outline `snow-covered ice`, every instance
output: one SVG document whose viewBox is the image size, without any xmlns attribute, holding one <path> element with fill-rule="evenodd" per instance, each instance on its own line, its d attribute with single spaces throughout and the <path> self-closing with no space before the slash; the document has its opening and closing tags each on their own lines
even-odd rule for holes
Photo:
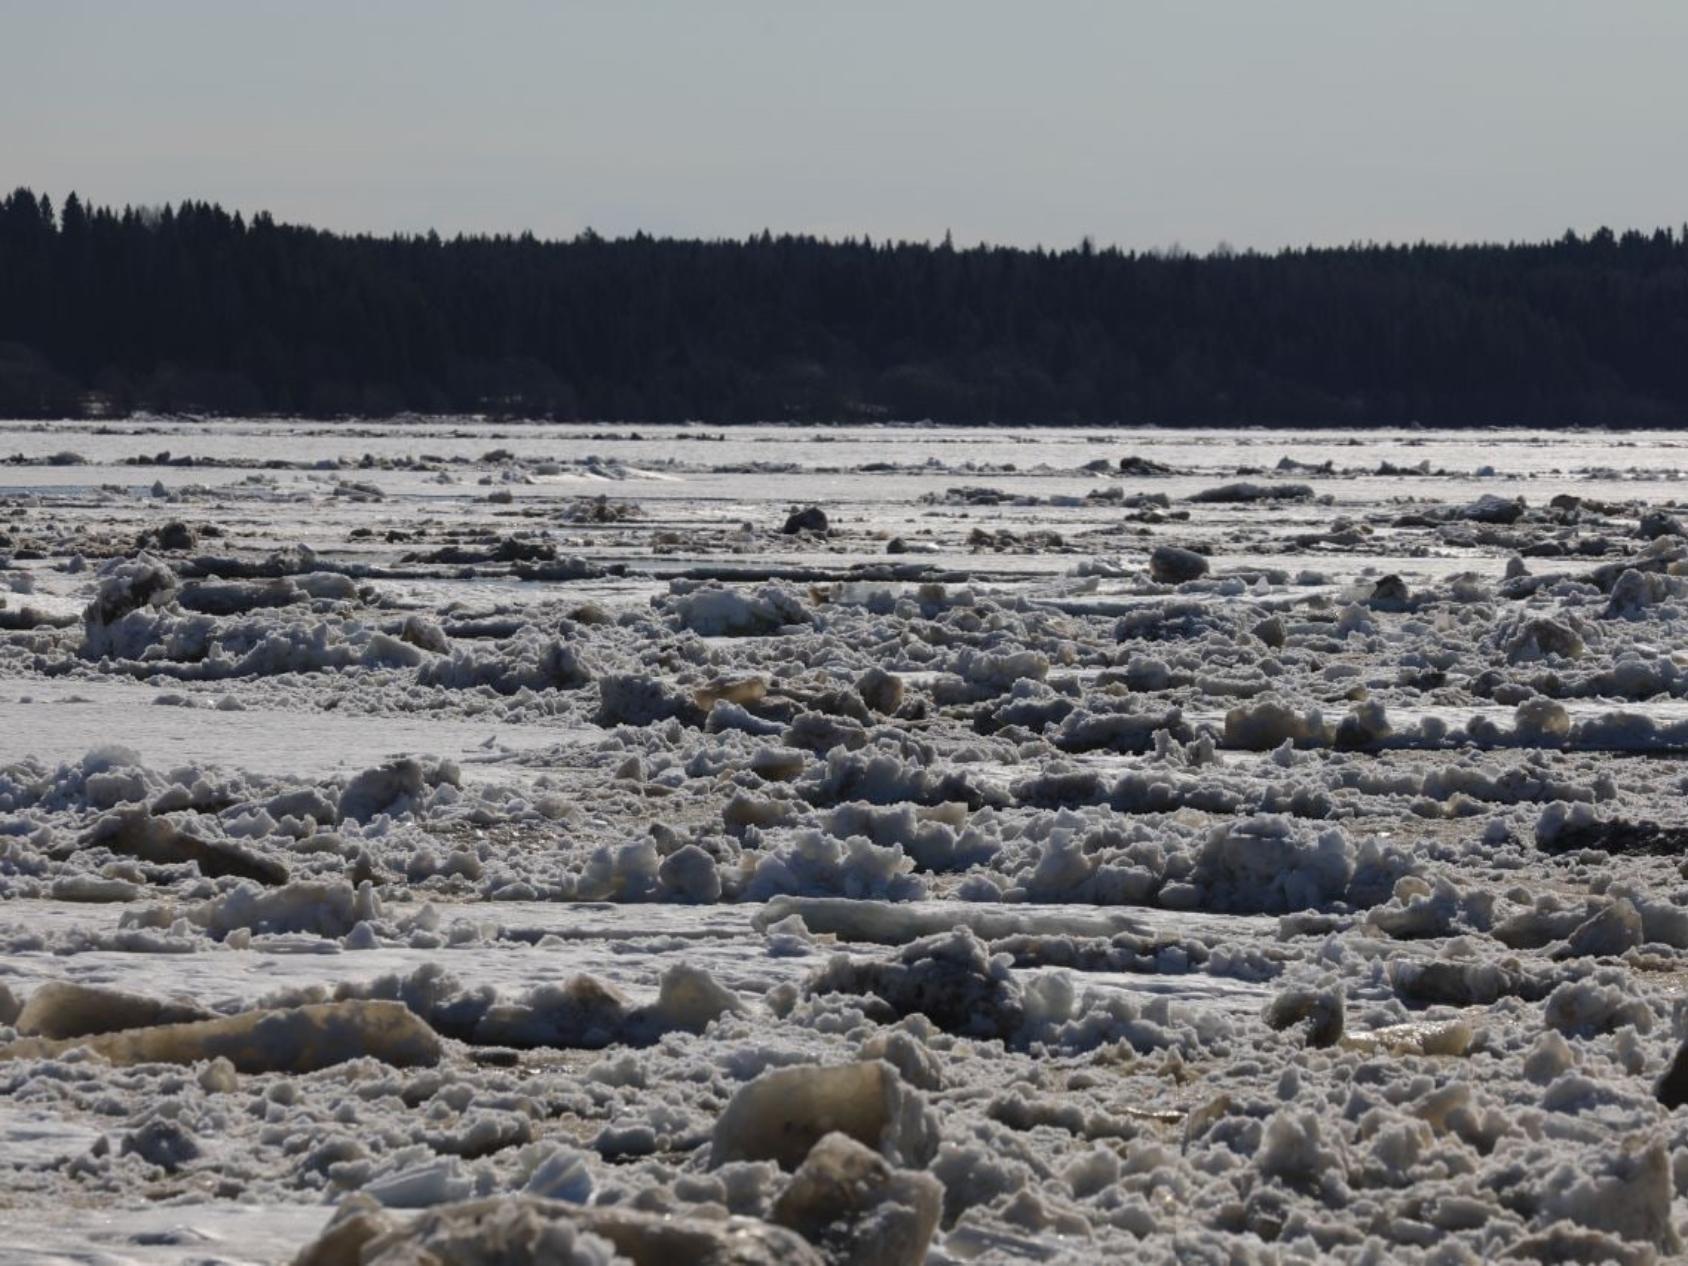
<svg viewBox="0 0 1688 1266">
<path fill-rule="evenodd" d="M 8 425 L 0 443 L 0 1262 L 675 1261 L 913 1262 L 1672 1260 L 1688 1231 L 1687 1031 L 1688 541 L 1683 433 L 948 430 L 914 427 L 616 429 L 463 421 L 390 424 L 146 419 Z"/>
</svg>

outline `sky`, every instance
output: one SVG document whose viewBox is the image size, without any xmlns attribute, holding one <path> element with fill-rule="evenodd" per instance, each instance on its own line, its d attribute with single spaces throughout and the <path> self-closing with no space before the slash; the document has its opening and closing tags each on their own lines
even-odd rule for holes
<svg viewBox="0 0 1688 1266">
<path fill-rule="evenodd" d="M 0 0 L 0 184 L 116 205 L 201 200 L 340 230 L 473 232 L 738 237 L 762 231 L 1069 247 L 1085 237 L 1131 249 L 1296 246 L 1370 240 L 1541 240 L 1571 229 L 1650 227 L 1688 222 L 1688 4 L 1681 0 L 1019 0 L 830 0 L 548 0 Z"/>
</svg>

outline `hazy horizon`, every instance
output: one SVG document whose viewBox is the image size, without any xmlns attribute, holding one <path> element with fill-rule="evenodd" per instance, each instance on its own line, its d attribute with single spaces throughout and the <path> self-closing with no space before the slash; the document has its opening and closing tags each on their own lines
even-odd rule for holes
<svg viewBox="0 0 1688 1266">
<path fill-rule="evenodd" d="M 1499 0 L 1476 11 L 1441 1 L 1388 12 L 1319 0 L 1271 10 L 1231 0 L 1203 6 L 1063 4 L 1031 13 L 1002 3 L 830 8 L 810 4 L 642 5 L 508 3 L 491 9 L 381 0 L 349 7 L 164 0 L 148 6 L 8 0 L 0 59 L 0 183 L 117 205 L 202 200 L 340 231 L 574 235 L 583 230 L 703 238 L 785 233 L 1064 247 L 1086 238 L 1128 249 L 1340 245 L 1355 241 L 1551 240 L 1568 228 L 1652 228 L 1688 220 L 1688 171 L 1673 160 L 1688 139 L 1688 82 L 1674 63 L 1688 40 L 1688 6 L 1644 0 L 1614 8 Z"/>
</svg>

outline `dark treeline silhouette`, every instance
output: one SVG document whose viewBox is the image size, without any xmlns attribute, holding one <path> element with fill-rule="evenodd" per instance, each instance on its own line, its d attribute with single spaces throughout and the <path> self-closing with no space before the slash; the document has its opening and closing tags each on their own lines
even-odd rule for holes
<svg viewBox="0 0 1688 1266">
<path fill-rule="evenodd" d="M 1018 423 L 1343 424 L 1678 424 L 1688 420 L 1688 231 L 1608 232 L 1525 245 L 1374 245 L 1196 257 L 1081 247 L 1057 251 L 761 236 L 742 241 L 520 237 L 348 236 L 239 216 L 205 203 L 116 211 L 19 191 L 0 201 L 0 415 L 41 417 L 146 410 L 327 415 L 465 411 L 565 419 L 713 421 L 899 419 Z"/>
</svg>

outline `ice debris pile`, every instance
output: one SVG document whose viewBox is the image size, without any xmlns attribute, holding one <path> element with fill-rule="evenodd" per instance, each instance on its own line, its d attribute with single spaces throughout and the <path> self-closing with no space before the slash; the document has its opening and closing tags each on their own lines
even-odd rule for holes
<svg viewBox="0 0 1688 1266">
<path fill-rule="evenodd" d="M 1051 432 L 1037 462 L 956 455 L 934 434 L 918 461 L 856 461 L 844 432 L 760 440 L 798 455 L 707 458 L 701 434 L 611 439 L 619 458 L 433 436 L 442 453 L 206 459 L 190 484 L 7 497 L 0 542 L 0 678 L 24 718 L 0 750 L 0 1160 L 7 1213 L 78 1209 L 310 1209 L 310 1228 L 258 1261 L 670 1263 L 1667 1261 L 1682 1254 L 1688 1211 L 1687 825 L 1680 754 L 1688 745 L 1688 534 L 1664 457 L 1609 471 L 1567 441 L 1533 479 L 1477 474 L 1453 440 L 1414 434 L 1377 462 L 1334 440 L 1300 456 L 1258 461 L 1262 436 L 1114 453 L 1112 438 Z"/>
</svg>

